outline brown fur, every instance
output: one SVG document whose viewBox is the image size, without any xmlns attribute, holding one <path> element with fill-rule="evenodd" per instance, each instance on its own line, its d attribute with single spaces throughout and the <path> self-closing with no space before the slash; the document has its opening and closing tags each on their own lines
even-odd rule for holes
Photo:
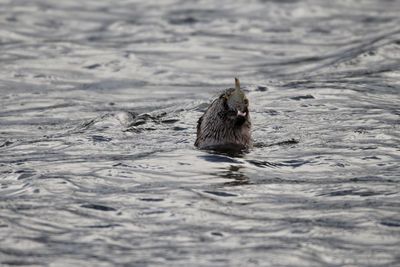
<svg viewBox="0 0 400 267">
<path fill-rule="evenodd" d="M 229 112 L 234 112 L 234 110 L 230 109 L 227 104 L 227 100 L 234 89 L 229 89 L 218 98 L 214 100 L 203 115 L 199 118 L 197 126 L 197 137 L 195 142 L 195 146 L 201 149 L 212 149 L 219 148 L 230 149 L 228 148 L 237 149 L 247 149 L 252 146 L 251 133 L 251 123 L 249 113 L 247 108 L 249 104 L 238 103 L 237 107 L 244 108 L 247 112 L 246 116 L 235 119 L 229 116 Z"/>
</svg>

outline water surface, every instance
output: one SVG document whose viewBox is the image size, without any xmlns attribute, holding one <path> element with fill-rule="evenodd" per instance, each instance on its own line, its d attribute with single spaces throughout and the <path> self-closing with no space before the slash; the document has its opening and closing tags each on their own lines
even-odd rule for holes
<svg viewBox="0 0 400 267">
<path fill-rule="evenodd" d="M 400 264 L 400 195 L 399 191 L 400 131 L 400 3 L 396 1 L 212 1 L 208 0 L 194 1 L 38 1 L 0 0 L 0 264 L 6 266 L 395 266 Z M 196 150 L 193 146 L 197 120 L 213 98 L 224 88 L 231 87 L 235 76 L 239 76 L 250 100 L 255 148 L 247 154 L 234 156 Z"/>
</svg>

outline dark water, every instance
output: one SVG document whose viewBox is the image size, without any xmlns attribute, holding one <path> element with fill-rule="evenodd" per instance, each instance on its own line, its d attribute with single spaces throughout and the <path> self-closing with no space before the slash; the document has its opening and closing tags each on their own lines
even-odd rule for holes
<svg viewBox="0 0 400 267">
<path fill-rule="evenodd" d="M 295 1 L 177 1 L 36 1 L 0 0 L 0 265 L 5 266 L 364 266 L 400 266 L 400 126 L 400 1 Z M 236 157 L 196 150 L 194 146 L 196 121 L 219 90 L 232 86 L 235 75 L 248 89 L 256 146 L 250 153 Z"/>
</svg>

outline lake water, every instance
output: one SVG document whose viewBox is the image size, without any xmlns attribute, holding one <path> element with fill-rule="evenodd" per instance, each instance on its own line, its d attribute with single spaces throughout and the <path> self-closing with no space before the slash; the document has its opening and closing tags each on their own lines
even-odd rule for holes
<svg viewBox="0 0 400 267">
<path fill-rule="evenodd" d="M 267 1 L 181 1 L 177 0 L 151 1 L 44 1 L 0 0 L 0 266 L 400 266 L 400 2 L 363 0 L 331 1 Z M 227 155 L 194 149 L 196 122 L 212 99 L 225 88 L 232 87 L 235 75 L 240 78 L 249 98 L 255 146 L 248 154 Z"/>
</svg>

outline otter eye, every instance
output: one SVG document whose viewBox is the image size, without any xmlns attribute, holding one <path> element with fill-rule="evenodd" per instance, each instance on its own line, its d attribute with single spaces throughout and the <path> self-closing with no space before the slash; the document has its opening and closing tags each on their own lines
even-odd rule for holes
<svg viewBox="0 0 400 267">
<path fill-rule="evenodd" d="M 244 104 L 246 105 L 250 104 L 249 103 L 248 99 L 244 99 Z"/>
<path fill-rule="evenodd" d="M 223 94 L 219 97 L 225 100 L 227 100 L 229 96 L 227 94 Z"/>
</svg>

